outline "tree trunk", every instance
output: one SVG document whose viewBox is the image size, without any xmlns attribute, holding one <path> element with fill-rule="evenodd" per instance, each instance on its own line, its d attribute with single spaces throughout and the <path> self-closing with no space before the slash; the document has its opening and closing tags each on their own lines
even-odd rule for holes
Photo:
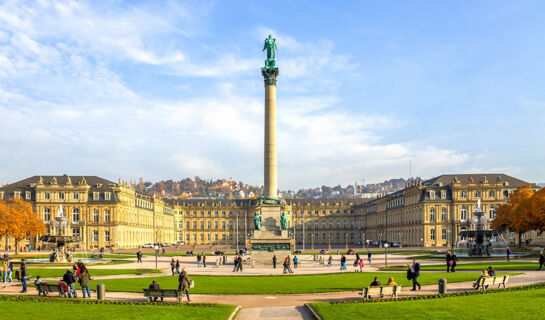
<svg viewBox="0 0 545 320">
<path fill-rule="evenodd" d="M 18 244 L 18 242 L 19 244 L 18 239 L 15 238 L 14 241 L 15 239 L 15 255 L 18 255 L 19 251 Z"/>
<path fill-rule="evenodd" d="M 522 232 L 520 232 L 518 233 L 519 239 L 519 248 L 522 248 L 522 239 L 521 235 L 522 237 Z"/>
</svg>

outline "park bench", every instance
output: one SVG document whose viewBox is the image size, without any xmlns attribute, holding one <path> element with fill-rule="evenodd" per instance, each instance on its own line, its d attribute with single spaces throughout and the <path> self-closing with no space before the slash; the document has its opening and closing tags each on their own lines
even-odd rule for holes
<svg viewBox="0 0 545 320">
<path fill-rule="evenodd" d="M 499 289 L 503 284 L 503 288 L 505 288 L 507 283 L 508 283 L 509 277 L 508 275 L 504 276 L 491 276 L 481 277 L 476 284 L 478 284 L 478 289 L 486 290 L 489 285 L 498 285 Z"/>
<path fill-rule="evenodd" d="M 161 298 L 161 301 L 163 301 L 163 298 L 176 298 L 178 303 L 180 302 L 181 296 L 181 291 L 174 289 L 143 289 L 144 291 L 144 297 L 148 297 L 148 301 L 151 302 L 153 297 L 154 298 Z"/>
<path fill-rule="evenodd" d="M 38 292 L 38 295 L 42 295 L 44 296 L 48 293 L 58 293 L 60 297 L 61 296 L 64 296 L 65 291 L 64 290 L 63 286 L 57 284 L 53 284 L 41 283 L 36 285 L 36 288 Z"/>
<path fill-rule="evenodd" d="M 395 286 L 376 286 L 364 287 L 362 291 L 363 298 L 364 300 L 368 299 L 372 296 L 378 296 L 382 298 L 386 295 L 391 295 L 392 298 L 397 298 L 398 293 L 401 292 L 401 286 L 397 285 Z"/>
</svg>

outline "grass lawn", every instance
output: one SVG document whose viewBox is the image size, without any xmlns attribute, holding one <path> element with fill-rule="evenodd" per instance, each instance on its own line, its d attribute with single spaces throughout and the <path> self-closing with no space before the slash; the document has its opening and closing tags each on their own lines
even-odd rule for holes
<svg viewBox="0 0 545 320">
<path fill-rule="evenodd" d="M 497 270 L 536 270 L 539 265 L 538 263 L 522 262 L 505 262 L 491 261 L 484 263 L 473 263 L 459 262 L 456 266 L 456 270 L 470 270 L 481 271 L 488 268 L 490 266 Z M 446 270 L 446 264 L 436 265 L 427 265 L 421 264 L 421 270 L 434 271 L 439 271 Z M 399 265 L 397 266 L 384 267 L 380 270 L 389 271 L 402 271 L 408 268 L 405 266 Z"/>
<path fill-rule="evenodd" d="M 545 289 L 536 289 L 511 292 L 492 293 L 488 294 L 410 301 L 366 303 L 332 304 L 327 302 L 310 304 L 322 319 L 397 319 L 454 319 L 458 320 L 469 319 L 537 319 L 543 315 L 543 306 L 545 302 Z"/>
<path fill-rule="evenodd" d="M 136 274 L 151 273 L 159 273 L 162 271 L 151 269 L 142 270 L 132 269 L 93 269 L 92 267 L 88 267 L 92 278 L 93 276 L 114 275 Z M 42 278 L 54 278 L 56 277 L 60 279 L 66 272 L 66 268 L 60 269 L 31 268 L 28 268 L 27 272 L 35 279 L 38 275 Z"/>
<path fill-rule="evenodd" d="M 7 301 L 0 301 L 0 309 L 4 315 L 9 315 L 9 319 L 41 319 L 45 317 L 51 319 L 158 319 L 162 320 L 169 319 L 227 319 L 236 306 L 229 305 L 214 305 L 210 306 L 188 305 L 179 306 L 163 305 L 126 305 L 104 304 L 83 304 L 55 303 Z"/>
<path fill-rule="evenodd" d="M 209 276 L 189 275 L 190 279 L 194 280 L 195 288 L 191 289 L 191 293 L 214 294 L 284 294 L 330 292 L 361 290 L 363 286 L 367 286 L 372 282 L 374 277 L 378 276 L 381 282 L 386 283 L 389 276 L 394 276 L 395 281 L 402 286 L 412 286 L 412 282 L 406 280 L 406 272 L 396 273 L 355 273 L 313 275 L 277 276 Z M 173 276 L 102 280 L 91 281 L 91 289 L 96 288 L 96 283 L 105 283 L 107 291 L 142 292 L 143 288 L 147 288 L 154 278 L 163 289 L 177 288 L 178 284 L 177 277 Z M 478 278 L 479 273 L 423 273 L 418 280 L 422 285 L 437 284 L 439 278 L 446 278 L 449 283 L 468 281 L 472 281 Z"/>
</svg>

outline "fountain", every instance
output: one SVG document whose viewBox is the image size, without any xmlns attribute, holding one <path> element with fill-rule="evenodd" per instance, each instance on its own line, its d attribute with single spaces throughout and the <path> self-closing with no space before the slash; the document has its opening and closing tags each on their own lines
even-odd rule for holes
<svg viewBox="0 0 545 320">
<path fill-rule="evenodd" d="M 72 256 L 67 249 L 66 244 L 80 241 L 79 237 L 70 235 L 70 223 L 68 219 L 64 215 L 62 205 L 59 205 L 59 216 L 55 218 L 51 225 L 51 235 L 46 235 L 39 238 L 42 242 L 55 244 L 55 247 L 49 258 L 49 262 L 58 263 L 67 263 L 72 262 Z"/>
<path fill-rule="evenodd" d="M 472 220 L 470 226 L 470 230 L 460 230 L 457 246 L 457 248 L 467 248 L 467 256 L 474 257 L 505 255 L 505 251 L 507 247 L 507 243 L 501 233 L 497 231 L 489 229 L 486 213 L 482 211 L 480 198 L 474 213 L 473 211 Z M 495 254 L 493 250 L 500 250 L 500 254 Z"/>
</svg>

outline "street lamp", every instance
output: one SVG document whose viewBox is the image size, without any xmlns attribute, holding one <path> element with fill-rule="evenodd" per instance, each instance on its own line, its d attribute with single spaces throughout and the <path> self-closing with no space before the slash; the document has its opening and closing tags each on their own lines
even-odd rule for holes
<svg viewBox="0 0 545 320">
<path fill-rule="evenodd" d="M 329 251 L 331 251 L 331 231 L 329 234 L 328 250 Z"/>
<path fill-rule="evenodd" d="M 238 231 L 239 223 L 238 217 L 239 215 L 237 211 L 236 214 L 236 251 L 238 255 L 239 249 L 239 229 Z"/>
<path fill-rule="evenodd" d="M 384 244 L 385 252 L 385 267 L 387 267 L 387 250 L 389 246 L 388 243 L 386 243 Z"/>
</svg>

